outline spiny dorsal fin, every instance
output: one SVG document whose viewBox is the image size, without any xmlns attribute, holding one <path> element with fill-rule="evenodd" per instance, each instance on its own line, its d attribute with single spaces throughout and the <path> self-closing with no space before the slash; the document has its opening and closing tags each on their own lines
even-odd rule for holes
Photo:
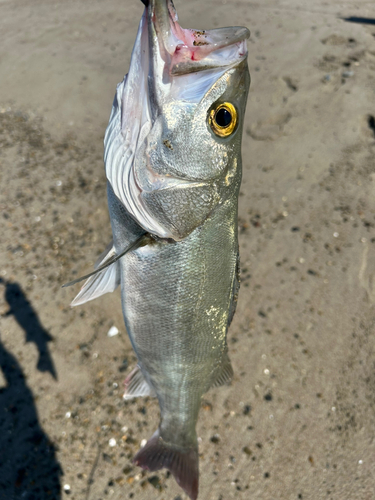
<svg viewBox="0 0 375 500">
<path fill-rule="evenodd" d="M 240 286 L 241 279 L 240 278 L 240 259 L 239 252 L 237 249 L 237 257 L 235 273 L 233 282 L 231 302 L 230 305 L 228 320 L 228 328 L 229 328 L 236 310 L 238 297 L 238 294 Z"/>
<path fill-rule="evenodd" d="M 138 365 L 137 365 L 127 377 L 125 381 L 125 392 L 123 397 L 125 400 L 130 399 L 134 397 L 144 397 L 148 396 L 155 397 L 156 395 L 154 391 L 147 382 L 144 377 Z"/>
</svg>

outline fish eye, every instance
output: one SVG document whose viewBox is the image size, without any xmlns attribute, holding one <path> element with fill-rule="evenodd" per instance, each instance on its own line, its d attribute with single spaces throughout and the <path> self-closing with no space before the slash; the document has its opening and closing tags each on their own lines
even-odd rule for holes
<svg viewBox="0 0 375 500">
<path fill-rule="evenodd" d="M 225 102 L 216 106 L 210 111 L 209 118 L 209 124 L 214 133 L 220 137 L 227 137 L 233 133 L 236 127 L 238 119 L 237 115 L 237 111 L 235 107 L 229 102 Z"/>
</svg>

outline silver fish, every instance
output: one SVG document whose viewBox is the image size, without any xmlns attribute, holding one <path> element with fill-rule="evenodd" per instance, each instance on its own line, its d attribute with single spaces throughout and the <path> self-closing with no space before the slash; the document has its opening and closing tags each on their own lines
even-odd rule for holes
<svg viewBox="0 0 375 500">
<path fill-rule="evenodd" d="M 202 395 L 211 387 L 223 384 L 231 379 L 233 371 L 228 355 L 226 335 L 235 310 L 239 285 L 239 265 L 237 227 L 237 210 L 241 173 L 241 139 L 244 115 L 250 79 L 248 70 L 246 41 L 250 31 L 240 26 L 203 31 L 181 28 L 171 0 L 144 0 L 145 10 L 139 25 L 128 74 L 118 86 L 105 138 L 105 166 L 108 183 L 107 192 L 113 239 L 72 304 L 78 305 L 114 290 L 121 284 L 123 313 L 126 327 L 139 363 L 126 380 L 125 398 L 154 395 L 158 398 L 161 413 L 159 428 L 133 459 L 136 464 L 152 472 L 167 467 L 192 500 L 198 496 L 198 451 L 196 425 Z"/>
</svg>

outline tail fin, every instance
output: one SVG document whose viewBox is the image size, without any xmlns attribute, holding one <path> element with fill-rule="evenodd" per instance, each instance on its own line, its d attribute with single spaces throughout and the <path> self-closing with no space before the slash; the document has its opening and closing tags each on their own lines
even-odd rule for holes
<svg viewBox="0 0 375 500">
<path fill-rule="evenodd" d="M 198 448 L 189 448 L 185 449 L 177 447 L 167 443 L 160 437 L 158 429 L 151 438 L 141 450 L 139 450 L 134 459 L 134 463 L 139 466 L 150 471 L 156 471 L 163 468 L 168 469 L 173 475 L 179 485 L 192 500 L 196 500 L 198 495 L 199 472 L 198 461 Z"/>
</svg>

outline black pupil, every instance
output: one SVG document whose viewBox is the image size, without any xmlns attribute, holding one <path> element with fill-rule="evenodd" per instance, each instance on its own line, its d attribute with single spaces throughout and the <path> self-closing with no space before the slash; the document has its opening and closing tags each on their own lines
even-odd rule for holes
<svg viewBox="0 0 375 500">
<path fill-rule="evenodd" d="M 232 121 L 232 116 L 230 112 L 225 108 L 220 108 L 217 112 L 215 116 L 215 120 L 216 122 L 219 126 L 224 128 L 229 126 Z"/>
</svg>

